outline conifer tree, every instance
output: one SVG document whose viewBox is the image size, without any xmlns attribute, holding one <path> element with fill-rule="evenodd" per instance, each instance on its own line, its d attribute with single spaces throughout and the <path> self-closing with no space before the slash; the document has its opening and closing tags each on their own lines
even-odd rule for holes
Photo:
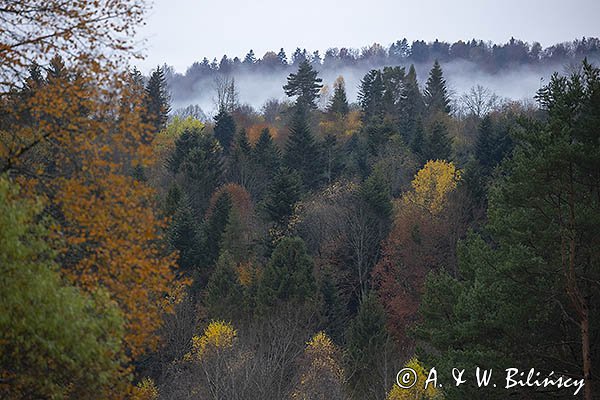
<svg viewBox="0 0 600 400">
<path fill-rule="evenodd" d="M 389 344 L 389 337 L 386 331 L 385 322 L 385 314 L 375 295 L 371 293 L 366 295 L 362 300 L 357 315 L 351 322 L 346 332 L 347 364 L 346 370 L 354 377 L 349 381 L 353 399 L 381 398 L 385 397 L 385 377 L 380 373 L 384 362 L 384 355 Z"/>
<path fill-rule="evenodd" d="M 287 96 L 292 97 L 297 96 L 296 103 L 296 107 L 304 111 L 308 111 L 317 107 L 316 100 L 319 96 L 319 92 L 322 87 L 322 79 L 318 77 L 318 73 L 307 60 L 300 63 L 297 73 L 291 73 L 287 79 L 287 84 L 283 86 L 283 88 Z"/>
<path fill-rule="evenodd" d="M 342 297 L 336 281 L 334 272 L 331 267 L 326 267 L 323 272 L 319 285 L 319 289 L 321 300 L 321 308 L 322 328 L 336 343 L 342 343 L 344 332 L 344 327 L 346 323 L 346 312 Z"/>
<path fill-rule="evenodd" d="M 261 133 L 255 145 L 252 153 L 255 163 L 262 167 L 273 175 L 280 165 L 280 155 L 279 150 L 273 141 L 270 132 L 268 128 L 264 128 Z"/>
<path fill-rule="evenodd" d="M 349 107 L 346 94 L 345 86 L 345 82 L 342 76 L 339 76 L 336 80 L 334 84 L 334 93 L 327 108 L 327 112 L 334 115 L 345 116 L 349 113 Z"/>
<path fill-rule="evenodd" d="M 449 114 L 451 110 L 450 105 L 450 100 L 446 86 L 446 82 L 443 77 L 443 71 L 438 61 L 436 60 L 430 72 L 426 85 L 424 93 L 424 99 L 427 111 L 431 116 L 439 112 Z"/>
<path fill-rule="evenodd" d="M 383 173 L 380 169 L 375 169 L 360 187 L 360 195 L 362 199 L 374 213 L 377 217 L 386 220 L 390 218 L 392 213 L 392 197 L 390 191 L 389 183 Z"/>
<path fill-rule="evenodd" d="M 209 317 L 215 320 L 224 320 L 229 321 L 236 320 L 242 316 L 243 310 L 241 306 L 243 303 L 243 288 L 239 282 L 235 267 L 235 261 L 231 255 L 225 250 L 220 256 L 216 264 L 215 270 L 211 275 L 205 291 L 206 294 L 205 301 L 208 311 Z"/>
<path fill-rule="evenodd" d="M 164 69 L 159 66 L 152 73 L 146 86 L 145 93 L 146 116 L 145 121 L 153 126 L 155 133 L 157 133 L 165 127 L 168 119 L 168 115 L 171 109 L 170 106 L 170 96 L 168 91 Z"/>
<path fill-rule="evenodd" d="M 191 275 L 200 264 L 199 245 L 201 244 L 200 235 L 198 229 L 199 224 L 195 220 L 187 199 L 183 196 L 179 201 L 168 231 L 168 239 L 171 246 L 179 252 L 179 257 L 177 261 L 180 270 Z"/>
<path fill-rule="evenodd" d="M 229 154 L 236 130 L 236 125 L 232 115 L 228 112 L 225 108 L 221 107 L 218 114 L 214 117 L 215 121 L 214 131 L 214 135 L 221 145 L 225 154 Z"/>
<path fill-rule="evenodd" d="M 281 48 L 277 55 L 278 58 L 280 62 L 280 64 L 284 66 L 288 64 L 287 56 L 283 48 Z"/>
<path fill-rule="evenodd" d="M 269 187 L 265 202 L 264 208 L 267 215 L 272 222 L 280 224 L 284 224 L 288 217 L 292 215 L 294 209 L 294 205 L 300 200 L 301 188 L 301 180 L 298 174 L 284 167 L 275 175 L 271 184 Z"/>
<path fill-rule="evenodd" d="M 290 134 L 286 146 L 284 158 L 284 165 L 291 170 L 297 170 L 302 180 L 302 184 L 307 188 L 313 188 L 318 184 L 321 172 L 320 157 L 319 150 L 311 131 L 305 114 L 298 109 L 294 113 L 290 127 Z"/>
<path fill-rule="evenodd" d="M 436 121 L 433 126 L 431 132 L 424 137 L 423 145 L 421 154 L 424 162 L 431 160 L 450 160 L 452 152 L 452 140 L 448 135 L 448 131 L 445 124 L 441 121 Z"/>
<path fill-rule="evenodd" d="M 423 96 L 419 88 L 416 71 L 412 63 L 404 79 L 403 85 L 402 96 L 400 102 L 400 131 L 405 141 L 410 144 L 415 143 L 413 150 L 420 147 L 419 142 L 423 139 L 417 136 L 422 134 L 422 120 L 425 107 Z"/>
<path fill-rule="evenodd" d="M 313 272 L 313 263 L 301 238 L 283 238 L 274 250 L 272 255 L 263 273 L 257 294 L 259 306 L 265 311 L 282 303 L 286 303 L 300 306 L 313 299 L 316 293 L 316 287 Z"/>
<path fill-rule="evenodd" d="M 205 232 L 205 243 L 203 253 L 205 260 L 207 266 L 212 266 L 219 256 L 221 241 L 227 225 L 232 207 L 232 203 L 231 196 L 228 192 L 224 192 L 218 197 L 206 222 Z"/>
<path fill-rule="evenodd" d="M 243 61 L 243 63 L 250 66 L 255 64 L 256 62 L 256 58 L 253 50 L 251 49 L 246 55 Z"/>
</svg>

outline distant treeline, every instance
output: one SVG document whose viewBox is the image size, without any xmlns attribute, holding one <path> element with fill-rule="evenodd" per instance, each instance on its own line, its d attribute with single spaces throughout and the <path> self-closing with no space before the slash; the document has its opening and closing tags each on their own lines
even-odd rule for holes
<svg viewBox="0 0 600 400">
<path fill-rule="evenodd" d="M 330 48 L 322 55 L 318 50 L 313 52 L 298 48 L 289 56 L 282 47 L 279 51 L 268 51 L 259 59 L 252 49 L 242 58 L 223 55 L 219 61 L 216 57 L 211 61 L 205 57 L 200 61 L 194 62 L 183 74 L 175 73 L 173 69 L 167 69 L 167 77 L 175 101 L 187 99 L 193 96 L 199 82 L 213 80 L 218 76 L 246 73 L 258 73 L 269 74 L 276 71 L 296 69 L 300 63 L 307 60 L 320 71 L 359 67 L 372 68 L 390 65 L 400 65 L 430 63 L 436 60 L 442 63 L 454 61 L 466 61 L 476 64 L 481 70 L 492 74 L 513 66 L 529 65 L 534 66 L 562 65 L 570 63 L 578 63 L 585 58 L 592 60 L 600 59 L 600 38 L 583 38 L 556 44 L 545 48 L 538 42 L 529 43 L 513 38 L 503 45 L 476 39 L 451 43 L 437 40 L 430 42 L 416 40 L 411 43 L 405 38 L 386 47 L 376 43 L 361 49 L 349 48 Z"/>
</svg>

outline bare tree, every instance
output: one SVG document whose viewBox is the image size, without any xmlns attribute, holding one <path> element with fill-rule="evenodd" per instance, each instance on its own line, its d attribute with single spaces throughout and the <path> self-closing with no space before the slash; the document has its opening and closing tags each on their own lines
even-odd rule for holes
<svg viewBox="0 0 600 400">
<path fill-rule="evenodd" d="M 460 96 L 459 101 L 459 109 L 461 109 L 463 113 L 473 115 L 479 118 L 482 118 L 489 113 L 502 105 L 502 101 L 499 96 L 494 93 L 490 89 L 486 88 L 481 85 L 476 85 L 467 92 Z"/>
</svg>

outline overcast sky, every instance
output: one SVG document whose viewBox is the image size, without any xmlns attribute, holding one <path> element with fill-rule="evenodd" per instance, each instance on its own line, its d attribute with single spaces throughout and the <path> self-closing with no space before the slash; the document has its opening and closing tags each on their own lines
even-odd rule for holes
<svg viewBox="0 0 600 400">
<path fill-rule="evenodd" d="M 585 36 L 600 37 L 600 0 L 369 0 L 365 1 L 351 0 L 342 1 L 320 0 L 229 0 L 211 1 L 189 0 L 154 0 L 154 5 L 147 19 L 147 24 L 139 33 L 140 39 L 145 39 L 144 50 L 147 59 L 137 63 L 144 73 L 158 64 L 166 63 L 175 67 L 177 71 L 184 72 L 188 66 L 204 57 L 220 59 L 223 55 L 243 57 L 251 48 L 259 58 L 267 51 L 284 47 L 289 57 L 296 47 L 323 51 L 331 47 L 348 47 L 359 48 L 376 42 L 386 46 L 404 36 L 410 41 L 420 39 L 430 41 L 437 38 L 446 41 L 466 40 L 476 38 L 503 44 L 512 36 L 529 42 L 538 41 L 544 46 Z"/>
</svg>

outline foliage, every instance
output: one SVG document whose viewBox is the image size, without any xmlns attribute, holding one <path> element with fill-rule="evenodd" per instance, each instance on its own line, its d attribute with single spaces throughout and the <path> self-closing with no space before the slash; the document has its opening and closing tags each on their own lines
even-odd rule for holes
<svg viewBox="0 0 600 400">
<path fill-rule="evenodd" d="M 439 388 L 435 387 L 431 382 L 425 390 L 424 384 L 427 380 L 429 372 L 425 369 L 418 359 L 412 358 L 404 364 L 404 368 L 409 368 L 416 372 L 416 384 L 409 389 L 402 388 L 397 385 L 394 385 L 388 394 L 386 400 L 410 400 L 414 399 L 427 400 L 440 400 L 444 398 L 443 394 Z"/>
<path fill-rule="evenodd" d="M 124 331 L 122 315 L 115 303 L 111 301 L 105 291 L 98 290 L 91 294 L 87 294 L 64 282 L 59 275 L 47 225 L 39 221 L 40 213 L 43 208 L 41 201 L 23 201 L 18 187 L 3 176 L 0 180 L 0 293 L 0 368 L 0 396 L 9 399 L 32 398 L 105 398 L 123 391 L 127 382 L 121 363 L 125 360 L 121 345 Z"/>
<path fill-rule="evenodd" d="M 438 160 L 436 161 L 430 161 L 420 170 L 419 170 L 411 184 L 413 190 L 405 194 L 403 198 L 404 204 L 411 203 L 433 214 L 439 213 L 443 208 L 450 192 L 456 188 L 461 176 L 461 172 L 457 170 L 453 163 Z"/>
</svg>

